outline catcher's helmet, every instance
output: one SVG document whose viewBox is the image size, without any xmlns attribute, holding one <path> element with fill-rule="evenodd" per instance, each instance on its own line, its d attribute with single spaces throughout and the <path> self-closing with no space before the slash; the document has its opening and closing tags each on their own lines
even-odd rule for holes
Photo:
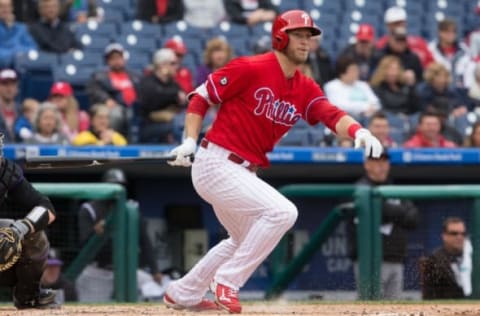
<svg viewBox="0 0 480 316">
<path fill-rule="evenodd" d="M 310 30 L 313 36 L 317 36 L 322 33 L 321 29 L 316 26 L 309 14 L 304 11 L 300 10 L 291 10 L 283 13 L 278 16 L 275 20 L 272 27 L 272 47 L 277 50 L 281 50 L 285 49 L 288 44 L 288 35 L 286 31 L 301 28 Z"/>
</svg>

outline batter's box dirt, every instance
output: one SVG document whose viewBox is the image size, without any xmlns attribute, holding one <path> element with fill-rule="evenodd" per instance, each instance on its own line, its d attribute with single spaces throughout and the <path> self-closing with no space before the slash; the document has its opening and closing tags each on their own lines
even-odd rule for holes
<svg viewBox="0 0 480 316">
<path fill-rule="evenodd" d="M 247 302 L 243 304 L 243 315 L 301 315 L 336 316 L 480 316 L 480 301 L 419 302 L 410 303 L 368 302 L 294 302 L 279 301 L 275 302 Z M 226 312 L 206 313 L 196 313 L 180 312 L 165 308 L 161 303 L 155 303 L 140 304 L 126 304 L 94 305 L 84 304 L 72 305 L 68 304 L 57 310 L 34 310 L 18 311 L 9 305 L 0 305 L 0 316 L 38 316 L 42 315 L 67 316 L 106 316 L 129 315 L 133 316 L 160 315 L 226 315 Z"/>
</svg>

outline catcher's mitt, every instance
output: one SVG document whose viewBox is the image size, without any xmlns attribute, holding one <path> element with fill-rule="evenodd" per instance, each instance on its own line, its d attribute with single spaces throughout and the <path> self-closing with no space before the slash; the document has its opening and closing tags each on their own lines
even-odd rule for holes
<svg viewBox="0 0 480 316">
<path fill-rule="evenodd" d="M 21 255 L 22 251 L 22 244 L 20 236 L 10 227 L 0 227 L 0 272 L 5 271 L 9 269 L 17 262 Z"/>
</svg>

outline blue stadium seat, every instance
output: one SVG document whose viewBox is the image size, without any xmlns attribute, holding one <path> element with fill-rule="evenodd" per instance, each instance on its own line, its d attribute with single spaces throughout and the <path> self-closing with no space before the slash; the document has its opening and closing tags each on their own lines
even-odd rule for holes
<svg viewBox="0 0 480 316">
<path fill-rule="evenodd" d="M 124 22 L 126 19 L 126 13 L 123 9 L 115 7 L 104 8 L 100 7 L 96 10 L 103 16 L 103 21 L 107 22 L 120 24 Z"/>
<path fill-rule="evenodd" d="M 132 70 L 138 72 L 136 73 L 142 74 L 147 66 L 151 64 L 151 54 L 139 51 L 133 51 L 135 50 L 126 53 L 127 67 Z"/>
<path fill-rule="evenodd" d="M 96 69 L 95 67 L 80 67 L 73 64 L 67 64 L 63 65 L 60 65 L 53 67 L 53 77 L 55 81 L 62 81 L 69 82 L 74 88 L 83 88 L 89 80 Z"/>
<path fill-rule="evenodd" d="M 240 37 L 242 38 L 246 38 L 249 36 L 250 32 L 248 26 L 241 24 L 232 23 L 225 21 L 220 23 L 217 27 L 212 28 L 210 32 L 212 36 L 224 36 L 230 39 L 230 38 L 234 37 L 236 38 Z"/>
<path fill-rule="evenodd" d="M 158 38 L 162 37 L 162 31 L 161 27 L 157 24 L 150 23 L 143 21 L 138 20 L 129 21 L 124 23 L 120 25 L 120 34 L 133 34 L 146 37 L 153 38 Z"/>
<path fill-rule="evenodd" d="M 292 128 L 288 133 L 283 136 L 279 142 L 279 145 L 284 146 L 309 146 L 310 144 L 310 139 L 309 130 L 305 129 L 298 129 Z"/>
<path fill-rule="evenodd" d="M 168 38 L 178 35 L 184 38 L 194 38 L 205 39 L 208 34 L 207 30 L 200 28 L 194 27 L 182 20 L 180 21 L 173 22 L 163 25 L 163 32 L 165 37 Z"/>
<path fill-rule="evenodd" d="M 318 25 L 324 32 L 335 33 L 339 23 L 338 24 L 340 16 L 338 14 L 334 13 L 320 11 L 317 9 L 313 9 L 309 11 L 308 12 L 314 21 L 316 25 Z"/>
<path fill-rule="evenodd" d="M 118 41 L 126 50 L 131 52 L 136 51 L 152 54 L 156 49 L 157 45 L 156 41 L 148 37 L 138 36 L 134 34 L 124 34 L 120 36 Z"/>
<path fill-rule="evenodd" d="M 65 53 L 60 55 L 60 60 L 59 62 L 61 65 L 72 64 L 82 67 L 84 66 L 89 67 L 93 67 L 103 65 L 103 54 L 96 52 L 76 50 L 71 52 Z"/>
<path fill-rule="evenodd" d="M 302 1 L 300 0 L 271 0 L 272 4 L 276 6 L 277 7 L 279 12 L 282 12 L 290 10 L 298 9 L 302 8 Z"/>
<path fill-rule="evenodd" d="M 93 34 L 83 34 L 79 40 L 83 46 L 84 51 L 86 51 L 99 54 L 103 54 L 105 47 L 112 42 L 110 38 L 101 36 L 97 36 Z"/>
<path fill-rule="evenodd" d="M 77 38 L 80 39 L 82 35 L 87 34 L 94 36 L 101 36 L 106 37 L 112 39 L 116 38 L 118 33 L 117 26 L 115 23 L 102 22 L 100 23 L 92 20 L 85 23 L 79 24 L 75 24 L 73 28 L 74 28 L 74 32 Z"/>
<path fill-rule="evenodd" d="M 182 63 L 183 66 L 188 68 L 192 73 L 193 78 L 195 81 L 196 70 L 198 66 L 201 62 L 196 55 L 191 53 L 187 53 L 183 58 Z"/>
<path fill-rule="evenodd" d="M 343 9 L 342 6 L 342 1 L 338 1 L 316 0 L 305 0 L 304 3 L 303 7 L 305 11 L 309 12 L 312 10 L 316 10 L 323 13 L 331 14 L 335 14 L 337 15 L 341 13 Z"/>
<path fill-rule="evenodd" d="M 247 38 L 230 38 L 229 37 L 228 42 L 231 46 L 233 49 L 236 56 L 251 55 L 251 51 L 248 46 L 247 42 Z"/>
<path fill-rule="evenodd" d="M 251 34 L 256 37 L 260 37 L 263 35 L 269 35 L 271 34 L 272 24 L 271 22 L 263 22 L 265 23 L 260 23 L 250 27 Z"/>
<path fill-rule="evenodd" d="M 26 53 L 17 54 L 14 61 L 14 66 L 17 72 L 22 73 L 27 71 L 46 72 L 50 72 L 51 66 L 58 64 L 58 58 L 57 54 L 40 51 L 32 50 Z"/>
</svg>

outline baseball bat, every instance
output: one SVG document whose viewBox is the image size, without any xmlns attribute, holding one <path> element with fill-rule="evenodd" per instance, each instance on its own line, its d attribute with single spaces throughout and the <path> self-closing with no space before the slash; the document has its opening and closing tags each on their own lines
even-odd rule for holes
<svg viewBox="0 0 480 316">
<path fill-rule="evenodd" d="M 69 168 L 88 167 L 108 165 L 130 164 L 141 163 L 146 163 L 153 164 L 164 163 L 171 160 L 175 160 L 175 156 L 169 155 L 154 157 L 97 157 L 99 158 L 91 157 L 69 157 L 47 156 L 42 156 L 26 157 L 24 165 L 25 169 L 48 169 Z M 190 158 L 193 159 L 193 154 Z"/>
</svg>

